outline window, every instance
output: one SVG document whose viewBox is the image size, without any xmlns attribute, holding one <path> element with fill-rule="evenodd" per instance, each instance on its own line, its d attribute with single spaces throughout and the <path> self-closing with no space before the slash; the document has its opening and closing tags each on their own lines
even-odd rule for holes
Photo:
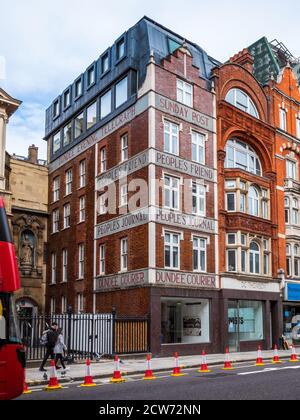
<svg viewBox="0 0 300 420">
<path fill-rule="evenodd" d="M 205 136 L 197 132 L 193 131 L 192 132 L 192 160 L 201 164 L 205 164 Z"/>
<path fill-rule="evenodd" d="M 241 272 L 244 273 L 246 272 L 247 260 L 247 254 L 245 250 L 242 250 L 241 253 Z"/>
<path fill-rule="evenodd" d="M 59 116 L 60 110 L 60 104 L 59 100 L 56 100 L 53 105 L 53 118 L 55 118 Z"/>
<path fill-rule="evenodd" d="M 120 206 L 124 206 L 128 204 L 128 185 L 126 184 L 120 186 Z"/>
<path fill-rule="evenodd" d="M 228 140 L 226 147 L 226 153 L 225 168 L 236 168 L 241 169 L 259 176 L 263 175 L 262 174 L 261 166 L 260 161 L 257 155 L 253 149 L 245 143 L 238 140 Z"/>
<path fill-rule="evenodd" d="M 84 312 L 84 295 L 82 293 L 78 293 L 77 296 L 77 313 L 79 313 L 79 314 Z"/>
<path fill-rule="evenodd" d="M 225 183 L 225 188 L 228 189 L 235 189 L 236 187 L 236 181 L 234 180 L 226 180 Z"/>
<path fill-rule="evenodd" d="M 169 208 L 175 210 L 179 210 L 179 187 L 180 189 L 179 183 L 180 179 L 171 176 L 165 175 L 164 180 L 164 207 Z"/>
<path fill-rule="evenodd" d="M 227 252 L 227 271 L 230 272 L 236 272 L 237 270 L 237 263 L 236 259 L 237 251 L 234 249 L 228 249 Z"/>
<path fill-rule="evenodd" d="M 121 162 L 123 162 L 127 160 L 128 158 L 128 135 L 126 134 L 121 137 Z"/>
<path fill-rule="evenodd" d="M 260 248 L 258 244 L 256 242 L 252 241 L 250 245 L 250 273 L 255 274 L 260 274 Z"/>
<path fill-rule="evenodd" d="M 194 271 L 201 272 L 205 272 L 207 271 L 206 266 L 206 254 L 207 240 L 202 238 L 194 237 L 193 240 L 193 267 Z"/>
<path fill-rule="evenodd" d="M 100 150 L 100 173 L 102 173 L 106 172 L 107 168 L 106 155 L 106 149 L 105 147 Z"/>
<path fill-rule="evenodd" d="M 66 178 L 66 196 L 72 193 L 72 169 L 68 169 L 70 170 L 66 171 L 65 180 Z"/>
<path fill-rule="evenodd" d="M 118 83 L 116 85 L 116 90 L 115 107 L 117 108 L 127 101 L 128 99 L 128 78 L 126 77 Z"/>
<path fill-rule="evenodd" d="M 190 344 L 210 343 L 210 300 L 195 298 L 196 299 L 178 298 L 162 298 L 160 311 L 161 315 L 161 332 L 162 344 Z"/>
<path fill-rule="evenodd" d="M 66 146 L 71 143 L 72 139 L 72 125 L 73 124 L 69 123 L 63 128 L 63 146 Z"/>
<path fill-rule="evenodd" d="M 67 312 L 67 298 L 64 296 L 62 296 L 61 301 L 61 313 L 64 314 Z"/>
<path fill-rule="evenodd" d="M 227 244 L 230 245 L 235 245 L 236 243 L 236 234 L 234 233 L 231 233 L 227 234 Z"/>
<path fill-rule="evenodd" d="M 165 268 L 178 269 L 179 269 L 180 264 L 179 247 L 180 235 L 178 234 L 173 233 L 169 232 L 165 232 L 164 240 L 165 244 L 164 246 L 165 262 Z"/>
<path fill-rule="evenodd" d="M 84 197 L 80 197 L 79 202 L 79 223 L 84 222 L 85 220 L 85 197 L 83 196 Z"/>
<path fill-rule="evenodd" d="M 111 90 L 109 90 L 109 91 L 102 96 L 101 96 L 100 100 L 101 112 L 101 119 L 102 119 L 111 113 L 111 105 L 112 107 L 111 100 Z"/>
<path fill-rule="evenodd" d="M 257 216 L 258 218 L 259 214 L 259 193 L 257 189 L 255 187 L 251 186 L 249 189 L 248 196 L 248 211 L 250 215 Z"/>
<path fill-rule="evenodd" d="M 104 275 L 105 273 L 105 245 L 103 244 L 102 243 L 99 247 L 99 275 Z"/>
<path fill-rule="evenodd" d="M 63 249 L 62 256 L 62 264 L 63 268 L 62 273 L 62 280 L 63 282 L 67 282 L 68 276 L 68 253 L 67 249 Z"/>
<path fill-rule="evenodd" d="M 82 188 L 86 186 L 86 161 L 84 160 L 82 160 L 79 165 L 79 187 Z"/>
<path fill-rule="evenodd" d="M 177 79 L 177 101 L 182 103 L 190 107 L 194 106 L 193 105 L 193 86 L 190 84 L 183 81 L 179 79 Z"/>
<path fill-rule="evenodd" d="M 52 216 L 52 233 L 57 233 L 59 230 L 59 210 L 57 209 L 58 210 L 54 210 Z"/>
<path fill-rule="evenodd" d="M 102 215 L 106 214 L 107 213 L 106 202 L 106 196 L 105 194 L 101 194 L 99 197 L 99 214 Z"/>
<path fill-rule="evenodd" d="M 78 257 L 79 255 L 78 262 L 79 263 L 78 270 L 78 277 L 79 279 L 83 279 L 84 277 L 84 260 L 85 256 L 84 255 L 85 253 L 84 244 L 80 244 L 78 247 Z"/>
<path fill-rule="evenodd" d="M 241 193 L 240 196 L 240 212 L 246 212 L 246 194 Z"/>
<path fill-rule="evenodd" d="M 241 110 L 255 117 L 255 118 L 259 118 L 259 115 L 257 110 L 253 102 L 249 96 L 246 93 L 239 89 L 231 89 L 227 94 L 225 100 Z"/>
<path fill-rule="evenodd" d="M 173 54 L 174 51 L 178 49 L 182 46 L 182 44 L 170 38 L 168 38 L 168 42 L 169 52 L 171 54 Z"/>
<path fill-rule="evenodd" d="M 292 201 L 292 218 L 291 223 L 294 225 L 298 225 L 299 221 L 298 213 L 299 215 L 298 206 L 298 200 L 294 198 Z"/>
<path fill-rule="evenodd" d="M 69 203 L 65 205 L 64 206 L 64 229 L 69 228 L 70 226 L 70 205 Z"/>
<path fill-rule="evenodd" d="M 82 78 L 78 79 L 75 83 L 75 98 L 77 98 L 82 95 L 83 91 L 82 86 Z"/>
<path fill-rule="evenodd" d="M 284 109 L 280 108 L 280 128 L 285 131 L 286 131 L 287 127 L 287 118 L 286 111 Z"/>
<path fill-rule="evenodd" d="M 297 180 L 296 175 L 296 162 L 292 161 L 287 159 L 286 162 L 286 177 L 290 179 Z"/>
<path fill-rule="evenodd" d="M 236 211 L 236 205 L 235 207 L 236 201 L 236 194 L 234 193 L 227 193 L 226 196 L 226 207 L 227 211 L 231 211 L 234 212 Z"/>
<path fill-rule="evenodd" d="M 57 152 L 61 147 L 61 133 L 60 132 L 56 133 L 53 137 L 53 139 L 52 142 L 53 140 L 52 146 L 53 154 Z"/>
<path fill-rule="evenodd" d="M 289 223 L 290 207 L 290 202 L 288 197 L 285 197 L 284 201 L 285 211 L 285 223 L 287 224 Z"/>
<path fill-rule="evenodd" d="M 196 214 L 201 216 L 205 216 L 206 212 L 206 189 L 204 185 L 200 185 L 193 181 L 192 186 L 192 210 L 193 214 Z"/>
<path fill-rule="evenodd" d="M 87 70 L 87 83 L 88 87 L 92 86 L 95 82 L 96 77 L 95 76 L 95 66 L 93 65 L 92 67 Z"/>
<path fill-rule="evenodd" d="M 77 138 L 84 132 L 84 113 L 82 113 L 76 117 L 75 120 L 75 132 L 74 137 Z"/>
<path fill-rule="evenodd" d="M 168 121 L 164 121 L 164 152 L 169 153 L 177 155 L 179 154 L 179 126 L 176 124 L 172 123 Z"/>
<path fill-rule="evenodd" d="M 71 102 L 71 92 L 69 88 L 68 90 L 64 92 L 64 97 L 63 95 L 64 101 L 64 109 L 65 109 L 70 106 Z"/>
<path fill-rule="evenodd" d="M 87 108 L 87 129 L 89 129 L 95 125 L 97 121 L 97 102 L 94 102 L 92 105 Z"/>
<path fill-rule="evenodd" d="M 124 238 L 122 239 L 121 240 L 120 246 L 121 250 L 121 271 L 127 271 L 128 267 L 128 239 L 126 238 Z"/>
<path fill-rule="evenodd" d="M 116 60 L 118 61 L 122 58 L 124 57 L 125 53 L 125 39 L 123 38 L 117 42 L 116 47 Z"/>
<path fill-rule="evenodd" d="M 56 310 L 56 300 L 53 296 L 50 300 L 50 311 L 51 315 L 54 314 L 55 314 Z"/>
<path fill-rule="evenodd" d="M 56 253 L 52 253 L 51 256 L 51 284 L 55 284 L 56 282 Z"/>
<path fill-rule="evenodd" d="M 228 312 L 228 325 L 229 341 L 233 343 L 238 330 L 239 337 L 240 342 L 248 341 L 260 341 L 264 339 L 263 314 L 263 302 L 259 301 L 252 301 L 240 300 L 238 301 L 229 301 Z M 239 324 L 237 326 L 237 320 L 239 320 Z"/>
<path fill-rule="evenodd" d="M 299 140 L 300 138 L 300 118 L 296 118 L 296 136 Z"/>
<path fill-rule="evenodd" d="M 107 52 L 106 54 L 102 56 L 101 61 L 101 74 L 102 74 L 106 73 L 109 69 L 109 55 Z"/>
<path fill-rule="evenodd" d="M 242 246 L 246 246 L 247 242 L 247 238 L 246 234 L 241 234 L 241 242 Z"/>
<path fill-rule="evenodd" d="M 59 200 L 60 181 L 60 179 L 61 178 L 57 177 L 55 179 L 54 177 L 53 184 L 53 202 L 55 202 Z"/>
</svg>

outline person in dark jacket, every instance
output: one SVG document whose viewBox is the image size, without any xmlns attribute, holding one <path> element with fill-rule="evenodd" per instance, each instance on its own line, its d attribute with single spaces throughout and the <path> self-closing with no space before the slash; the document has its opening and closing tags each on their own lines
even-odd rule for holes
<svg viewBox="0 0 300 420">
<path fill-rule="evenodd" d="M 46 352 L 43 360 L 39 370 L 44 373 L 46 370 L 44 367 L 50 355 L 52 361 L 55 357 L 54 353 L 54 349 L 58 338 L 58 324 L 54 322 L 52 324 L 50 329 L 44 333 L 47 337 L 45 346 L 46 348 Z"/>
</svg>

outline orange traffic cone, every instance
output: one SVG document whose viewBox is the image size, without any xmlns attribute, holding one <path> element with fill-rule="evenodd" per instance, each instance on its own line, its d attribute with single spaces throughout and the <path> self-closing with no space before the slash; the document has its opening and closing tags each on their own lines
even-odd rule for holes
<svg viewBox="0 0 300 420">
<path fill-rule="evenodd" d="M 173 370 L 173 374 L 172 372 L 171 376 L 176 377 L 184 376 L 186 374 L 181 373 L 181 369 L 179 365 L 179 357 L 177 351 L 174 355 L 175 361 L 175 366 Z"/>
<path fill-rule="evenodd" d="M 95 387 L 96 385 L 93 380 L 93 378 L 91 374 L 91 363 L 89 359 L 86 362 L 86 375 L 84 379 L 84 383 L 79 386 L 84 387 Z"/>
<path fill-rule="evenodd" d="M 26 382 L 24 382 L 23 393 L 24 394 L 30 394 L 32 393 L 31 389 L 30 391 Z"/>
<path fill-rule="evenodd" d="M 56 371 L 55 364 L 54 360 L 51 360 L 51 371 L 49 383 L 45 390 L 57 390 L 62 389 L 62 387 L 58 382 L 57 375 Z"/>
<path fill-rule="evenodd" d="M 234 369 L 231 363 L 230 358 L 229 350 L 230 349 L 226 348 L 226 353 L 224 367 L 223 366 L 222 370 L 232 370 Z"/>
<path fill-rule="evenodd" d="M 289 362 L 294 362 L 294 363 L 299 361 L 298 358 L 297 353 L 296 355 L 296 350 L 294 344 L 292 346 L 292 352 Z"/>
<path fill-rule="evenodd" d="M 274 350 L 274 356 L 272 362 L 273 364 L 277 364 L 282 363 L 279 358 L 278 352 L 278 348 L 276 344 L 275 343 Z"/>
<path fill-rule="evenodd" d="M 113 375 L 113 376 L 110 381 L 112 383 L 118 383 L 125 382 L 125 380 L 126 379 L 122 378 L 122 375 L 120 371 L 119 363 L 119 359 L 117 355 L 115 357 L 115 369 Z"/>
<path fill-rule="evenodd" d="M 261 346 L 258 347 L 258 352 L 255 366 L 264 366 L 263 358 L 262 357 L 262 353 Z"/>
<path fill-rule="evenodd" d="M 143 380 L 153 380 L 157 378 L 153 375 L 151 364 L 151 357 L 152 356 L 148 355 L 146 361 L 146 368 L 145 377 L 144 375 Z"/>
<path fill-rule="evenodd" d="M 208 369 L 207 361 L 206 358 L 206 354 L 204 350 L 203 349 L 202 354 L 201 358 L 202 356 L 201 366 L 199 370 L 197 371 L 200 373 L 209 373 L 212 371 Z"/>
</svg>

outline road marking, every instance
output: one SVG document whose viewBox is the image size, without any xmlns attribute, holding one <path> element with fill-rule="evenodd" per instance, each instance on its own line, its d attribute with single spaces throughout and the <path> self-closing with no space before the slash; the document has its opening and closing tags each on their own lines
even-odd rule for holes
<svg viewBox="0 0 300 420">
<path fill-rule="evenodd" d="M 247 372 L 243 372 L 236 374 L 239 375 L 250 375 L 254 374 L 265 373 L 277 371 L 283 370 L 294 369 L 300 369 L 300 366 L 285 366 L 287 367 L 275 368 L 267 368 L 260 371 Z"/>
</svg>

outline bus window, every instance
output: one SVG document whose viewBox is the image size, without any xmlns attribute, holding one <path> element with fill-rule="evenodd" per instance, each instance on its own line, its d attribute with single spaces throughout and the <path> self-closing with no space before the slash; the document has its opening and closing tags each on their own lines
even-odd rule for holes
<svg viewBox="0 0 300 420">
<path fill-rule="evenodd" d="M 0 340 L 5 340 L 6 338 L 6 320 L 4 316 L 4 303 L 2 298 L 0 296 Z"/>
<path fill-rule="evenodd" d="M 17 316 L 16 312 L 15 303 L 12 295 L 6 294 L 0 294 L 0 345 L 4 340 L 6 343 L 17 344 L 21 344 L 21 340 L 17 323 Z"/>
</svg>

